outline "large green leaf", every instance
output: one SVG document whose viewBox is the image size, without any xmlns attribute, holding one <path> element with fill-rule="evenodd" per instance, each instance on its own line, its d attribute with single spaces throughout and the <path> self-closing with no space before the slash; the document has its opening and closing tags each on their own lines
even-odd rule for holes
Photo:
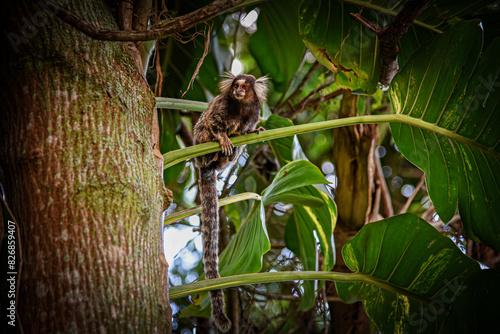
<svg viewBox="0 0 500 334">
<path fill-rule="evenodd" d="M 290 190 L 275 196 L 271 196 L 266 200 L 270 203 L 277 202 L 281 202 L 311 207 L 314 208 L 321 208 L 325 204 L 323 199 L 319 196 L 307 194 L 299 189 Z"/>
<path fill-rule="evenodd" d="M 268 74 L 272 79 L 275 90 L 283 92 L 299 67 L 305 50 L 304 46 L 300 38 L 297 25 L 299 0 L 274 0 L 263 3 L 259 8 L 260 12 L 257 22 L 257 30 L 251 37 L 249 43 L 249 49 L 260 68 L 263 74 Z"/>
<path fill-rule="evenodd" d="M 379 76 L 380 55 L 378 45 L 378 37 L 360 24 L 352 20 L 350 13 L 360 12 L 358 7 L 338 1 L 305 0 L 301 3 L 299 18 L 299 30 L 304 43 L 321 64 L 336 73 L 336 83 L 339 87 L 354 90 L 360 89 L 370 94 L 374 93 L 377 87 Z M 375 12 L 375 18 L 374 23 L 381 23 L 382 19 L 379 20 L 379 14 Z"/>
<path fill-rule="evenodd" d="M 309 162 L 304 160 L 296 160 L 282 167 L 274 178 L 272 183 L 262 192 L 262 202 L 266 205 L 280 200 L 280 195 L 286 195 L 289 191 L 306 186 L 316 184 L 322 184 L 329 183 L 324 177 L 320 170 L 316 166 Z"/>
<path fill-rule="evenodd" d="M 332 236 L 335 225 L 337 215 L 335 203 L 327 194 L 327 189 L 317 190 L 323 186 L 324 179 L 319 185 L 302 187 L 293 191 L 282 192 L 279 201 L 295 204 L 293 212 L 287 224 L 285 232 L 285 240 L 288 248 L 301 259 L 304 270 L 318 270 L 318 257 L 316 237 L 318 238 L 323 258 L 323 270 L 331 270 L 334 264 Z M 281 166 L 294 160 L 306 158 L 296 136 L 290 136 L 269 142 Z M 302 311 L 314 306 L 316 282 L 307 281 L 303 283 L 304 292 L 300 307 Z M 271 114 L 266 123 L 266 128 L 271 129 L 292 126 L 291 120 Z M 319 180 L 324 177 L 317 167 L 303 174 L 305 179 L 313 175 Z M 302 201 L 290 200 L 289 196 L 304 197 Z M 321 206 L 313 205 L 312 200 L 321 201 Z"/>
<path fill-rule="evenodd" d="M 265 217 L 262 202 L 254 201 L 253 206 L 247 219 L 242 223 L 242 227 L 232 238 L 229 244 L 220 255 L 219 265 L 221 276 L 227 276 L 246 273 L 252 273 L 260 271 L 262 267 L 262 256 L 270 249 L 270 245 L 265 224 Z"/>
<path fill-rule="evenodd" d="M 499 251 L 500 230 L 499 217 L 500 211 L 499 207 L 500 203 L 500 160 L 484 153 L 478 150 L 459 143 L 455 143 L 456 147 L 459 152 L 458 157 L 460 172 L 459 197 L 459 209 L 461 217 L 464 223 L 465 233 L 471 237 L 477 236 L 482 242 Z"/>
<path fill-rule="evenodd" d="M 249 214 L 238 231 L 232 238 L 229 244 L 220 255 L 220 260 L 221 276 L 257 272 L 261 270 L 262 264 L 262 256 L 270 249 L 270 245 L 265 224 L 265 218 L 263 205 L 267 205 L 276 201 L 281 201 L 281 197 L 286 198 L 292 197 L 296 200 L 297 189 L 315 184 L 328 182 L 316 166 L 307 161 L 302 160 L 298 160 L 285 165 L 277 174 L 274 178 L 272 183 L 262 192 L 262 198 L 261 202 L 254 202 Z M 309 194 L 307 200 L 312 201 L 313 196 L 320 196 L 316 194 Z M 314 204 L 318 205 L 317 199 Z"/>
<path fill-rule="evenodd" d="M 497 83 L 500 67 L 497 60 L 500 55 L 500 39 L 495 40 L 485 51 L 480 59 L 482 44 L 482 31 L 477 20 L 457 24 L 443 34 L 436 37 L 413 54 L 404 67 L 394 78 L 390 92 L 395 111 L 399 115 L 408 117 L 407 123 L 391 123 L 391 129 L 395 140 L 402 154 L 425 172 L 429 194 L 438 213 L 445 222 L 450 220 L 456 212 L 457 200 L 467 236 L 479 240 L 500 251 L 500 228 L 497 223 L 500 212 L 500 192 L 497 183 L 500 160 L 500 132 L 496 130 L 500 120 L 500 96 Z M 435 131 L 422 130 L 423 125 Z"/>
<path fill-rule="evenodd" d="M 402 68 L 413 52 L 432 38 L 438 34 L 430 30 L 425 28 L 417 25 L 412 25 L 408 30 L 397 43 L 398 47 L 398 60 L 399 68 Z"/>
<path fill-rule="evenodd" d="M 350 13 L 360 13 L 368 20 L 380 27 L 386 26 L 403 9 L 404 1 L 394 2 L 382 0 L 367 1 L 349 0 L 303 0 L 300 10 L 299 28 L 303 41 L 316 58 L 327 68 L 337 73 L 337 83 L 340 87 L 355 90 L 360 89 L 370 94 L 374 93 L 379 79 L 379 65 L 380 61 L 379 42 L 376 36 L 365 27 L 352 20 Z M 421 13 L 407 32 L 398 43 L 400 68 L 404 64 L 410 55 L 423 43 L 434 35 L 447 30 L 452 19 L 469 15 L 494 3 L 493 0 L 471 1 L 466 4 L 452 0 L 441 0 L 434 2 Z"/>
<path fill-rule="evenodd" d="M 450 304 L 454 303 L 462 291 L 467 288 L 473 289 L 480 288 L 476 286 L 466 287 L 463 282 L 472 274 L 480 271 L 479 264 L 462 253 L 450 239 L 442 235 L 425 221 L 412 214 L 403 214 L 364 226 L 356 236 L 343 247 L 342 253 L 347 266 L 352 270 L 372 277 L 374 282 L 384 282 L 388 284 L 387 289 L 366 283 L 336 283 L 339 295 L 342 300 L 349 303 L 361 300 L 368 315 L 383 333 L 435 333 L 439 331 L 449 311 Z M 405 296 L 395 290 L 391 291 L 390 285 L 407 291 Z"/>
<path fill-rule="evenodd" d="M 298 255 L 302 262 L 304 270 L 318 270 L 317 237 L 323 256 L 323 270 L 331 270 L 334 264 L 333 245 L 332 235 L 335 225 L 337 213 L 335 203 L 327 194 L 313 186 L 300 188 L 301 194 L 308 194 L 322 200 L 325 204 L 320 208 L 315 208 L 304 204 L 300 205 L 294 205 L 293 212 L 287 224 L 285 232 L 285 239 L 287 247 L 297 255 Z M 314 304 L 316 282 L 309 281 L 304 283 L 304 294 L 299 309 L 304 310 L 311 308 Z"/>
</svg>

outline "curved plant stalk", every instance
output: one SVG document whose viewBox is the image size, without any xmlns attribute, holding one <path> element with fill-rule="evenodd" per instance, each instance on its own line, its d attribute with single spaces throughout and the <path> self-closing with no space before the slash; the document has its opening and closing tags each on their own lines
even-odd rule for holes
<svg viewBox="0 0 500 334">
<path fill-rule="evenodd" d="M 200 213 L 202 210 L 200 205 L 195 207 L 191 208 L 177 212 L 165 217 L 164 226 L 166 226 L 174 222 L 184 219 L 188 217 Z M 219 202 L 219 207 L 245 200 L 253 199 L 257 200 L 261 200 L 261 196 L 257 194 L 249 192 L 238 194 L 237 195 L 221 199 Z"/>
<path fill-rule="evenodd" d="M 439 127 L 438 125 L 426 122 L 421 119 L 411 117 L 407 115 L 397 114 L 389 115 L 369 115 L 352 117 L 326 121 L 299 125 L 260 132 L 231 138 L 232 143 L 237 146 L 270 140 L 305 133 L 358 124 L 381 123 L 393 122 L 394 123 L 403 123 L 436 133 L 478 149 L 495 157 L 500 157 L 500 154 L 494 151 L 494 147 L 486 147 L 473 140 L 460 135 L 455 132 Z M 164 169 L 191 158 L 201 155 L 218 151 L 221 149 L 220 144 L 215 142 L 196 145 L 168 152 L 163 155 L 164 159 Z"/>
<path fill-rule="evenodd" d="M 207 108 L 208 104 L 207 102 L 203 102 L 190 100 L 179 99 L 173 98 L 169 98 L 157 97 L 156 100 L 157 101 L 156 106 L 159 109 L 171 109 L 180 110 L 197 111 L 202 112 Z"/>
<path fill-rule="evenodd" d="M 379 279 L 363 274 L 355 273 L 307 271 L 286 271 L 284 272 L 267 272 L 238 275 L 223 277 L 216 279 L 204 280 L 170 288 L 170 299 L 176 299 L 208 291 L 239 286 L 243 285 L 274 282 L 305 280 L 327 280 L 339 282 L 365 282 L 392 292 L 402 294 L 425 303 L 430 303 L 430 299 Z"/>
</svg>

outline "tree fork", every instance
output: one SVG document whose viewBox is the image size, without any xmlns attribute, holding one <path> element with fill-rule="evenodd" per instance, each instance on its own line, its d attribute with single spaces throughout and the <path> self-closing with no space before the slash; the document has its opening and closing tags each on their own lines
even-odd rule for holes
<svg viewBox="0 0 500 334">
<path fill-rule="evenodd" d="M 62 7 L 50 0 L 44 0 L 47 6 L 56 13 L 55 15 L 93 39 L 113 41 L 144 41 L 162 39 L 180 32 L 182 32 L 198 24 L 206 21 L 220 14 L 226 10 L 242 3 L 245 0 L 217 0 L 208 5 L 190 13 L 173 19 L 165 23 L 159 28 L 148 30 L 123 31 L 106 29 L 97 29 L 70 11 Z"/>
<path fill-rule="evenodd" d="M 430 1 L 431 0 L 407 0 L 402 9 L 387 27 L 381 28 L 371 22 L 367 18 L 362 17 L 360 13 L 351 13 L 351 17 L 356 21 L 360 23 L 376 34 L 380 40 L 381 62 L 380 77 L 379 81 L 385 85 L 389 85 L 396 74 L 398 70 L 398 64 L 397 57 L 398 51 L 397 43 L 401 37 L 405 34 L 414 21 L 422 12 Z"/>
</svg>

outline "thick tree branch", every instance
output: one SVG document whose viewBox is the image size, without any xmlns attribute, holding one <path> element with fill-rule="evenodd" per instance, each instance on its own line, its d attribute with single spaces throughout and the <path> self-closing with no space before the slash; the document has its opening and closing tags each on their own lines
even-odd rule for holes
<svg viewBox="0 0 500 334">
<path fill-rule="evenodd" d="M 148 20 L 151 13 L 151 4 L 150 0 L 137 0 L 135 3 L 134 15 L 133 20 L 133 30 L 140 31 L 146 31 L 148 27 Z"/>
<path fill-rule="evenodd" d="M 119 15 L 118 24 L 120 29 L 129 31 L 132 30 L 133 15 L 134 13 L 133 3 L 130 1 L 120 1 L 119 6 L 118 4 L 119 11 Z"/>
<path fill-rule="evenodd" d="M 224 11 L 243 2 L 245 0 L 217 0 L 208 5 L 190 13 L 173 19 L 160 28 L 143 31 L 127 31 L 99 30 L 67 10 L 50 0 L 45 0 L 46 6 L 58 17 L 67 23 L 71 25 L 90 37 L 97 40 L 120 41 L 142 41 L 162 39 L 172 35 L 186 30 L 204 21 L 211 19 Z"/>
<path fill-rule="evenodd" d="M 391 24 L 384 28 L 380 28 L 358 13 L 351 13 L 351 17 L 356 21 L 360 23 L 375 33 L 379 37 L 381 54 L 381 63 L 380 82 L 385 85 L 389 85 L 398 70 L 397 56 L 398 52 L 397 42 L 407 31 L 415 19 L 419 16 L 430 1 L 431 0 L 408 0 L 401 11 L 397 15 L 391 23 Z"/>
</svg>

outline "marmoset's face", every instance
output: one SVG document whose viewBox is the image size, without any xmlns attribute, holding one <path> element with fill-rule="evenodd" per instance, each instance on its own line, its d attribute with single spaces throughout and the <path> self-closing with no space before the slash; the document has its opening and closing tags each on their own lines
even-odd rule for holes
<svg viewBox="0 0 500 334">
<path fill-rule="evenodd" d="M 232 89 L 233 91 L 233 96 L 239 101 L 245 98 L 250 88 L 250 84 L 244 79 L 240 79 L 234 81 Z"/>
</svg>

